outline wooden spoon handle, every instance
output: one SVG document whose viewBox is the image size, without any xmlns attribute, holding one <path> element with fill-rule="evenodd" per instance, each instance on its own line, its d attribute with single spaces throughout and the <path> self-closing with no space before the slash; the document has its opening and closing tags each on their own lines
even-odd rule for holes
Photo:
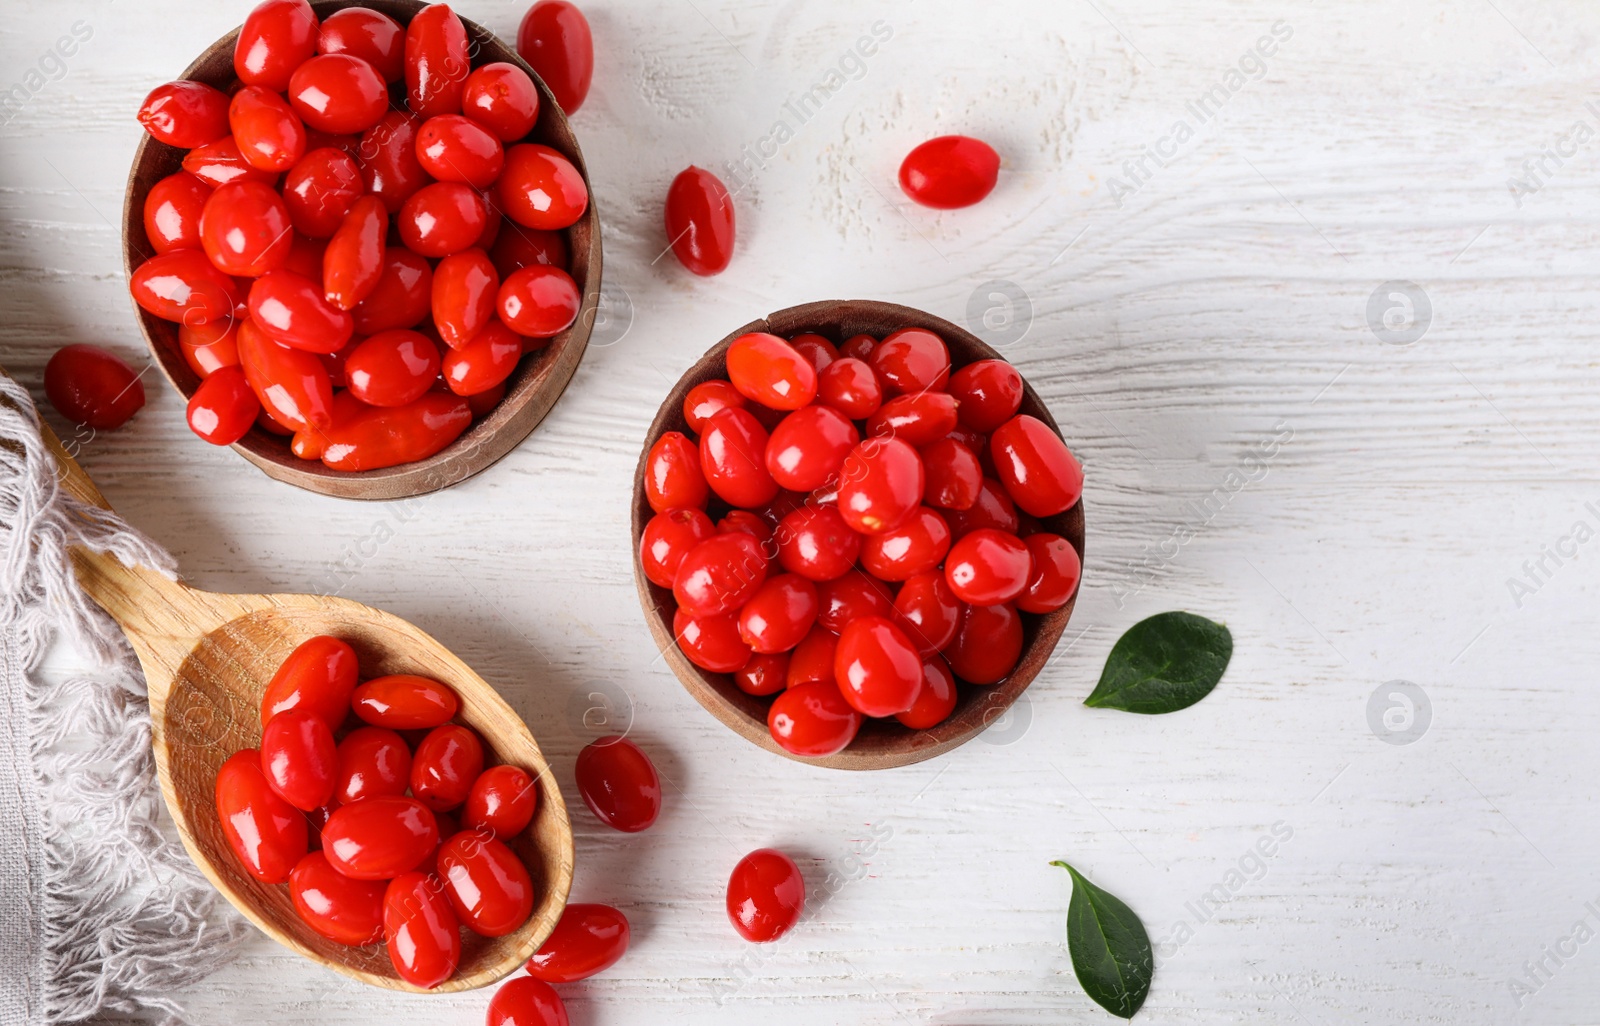
<svg viewBox="0 0 1600 1026">
<path fill-rule="evenodd" d="M 70 495 L 84 503 L 110 511 L 111 506 L 86 473 L 67 451 L 53 431 L 41 418 L 39 423 L 42 437 L 57 462 L 61 487 Z"/>
<path fill-rule="evenodd" d="M 77 546 L 71 550 L 75 573 L 84 591 L 122 627 L 143 664 L 152 702 L 161 703 L 178 668 L 189 655 L 199 637 L 251 607 L 234 596 L 198 592 L 147 567 L 128 567 L 112 555 Z M 110 504 L 40 416 L 39 427 L 42 438 L 56 460 L 61 488 L 83 503 L 110 511 Z"/>
</svg>

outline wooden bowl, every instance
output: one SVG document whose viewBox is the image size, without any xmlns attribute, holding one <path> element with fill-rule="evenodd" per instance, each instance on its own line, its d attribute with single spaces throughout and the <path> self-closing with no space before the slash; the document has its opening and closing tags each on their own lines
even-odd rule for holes
<svg viewBox="0 0 1600 1026">
<path fill-rule="evenodd" d="M 321 494 L 353 499 L 390 500 L 424 494 L 457 483 L 501 459 L 534 430 L 569 383 L 587 346 L 598 307 L 602 266 L 599 216 L 591 187 L 588 207 L 582 218 L 565 232 L 571 256 L 570 272 L 583 294 L 577 321 L 542 350 L 525 357 L 508 380 L 506 396 L 489 415 L 471 425 L 454 443 L 428 459 L 393 467 L 361 472 L 343 472 L 292 455 L 288 438 L 255 427 L 232 448 L 272 478 Z M 153 252 L 143 226 L 143 209 L 148 190 L 159 180 L 180 170 L 184 151 L 144 136 L 136 153 L 126 188 L 123 215 L 124 272 L 129 276 Z M 558 150 L 574 164 L 588 185 L 589 177 L 576 138 L 549 89 L 514 50 L 478 24 L 464 18 L 473 65 L 504 61 L 522 68 L 536 83 L 542 101 L 539 119 L 529 138 Z M 169 382 L 188 401 L 201 381 L 184 359 L 178 344 L 178 325 L 151 315 L 135 304 L 135 313 L 148 346 Z M 226 91 L 234 80 L 232 58 L 237 28 L 208 48 L 180 77 L 208 83 Z M 426 5 L 420 0 L 312 0 L 319 19 L 345 7 L 360 6 L 379 11 L 405 26 Z M 403 106 L 404 84 L 396 86 Z"/>
<path fill-rule="evenodd" d="M 692 664 L 676 645 L 672 623 L 676 606 L 671 591 L 648 581 L 638 557 L 642 532 L 653 514 L 644 493 L 645 467 L 650 449 L 667 430 L 692 435 L 681 409 L 688 390 L 706 381 L 726 378 L 725 353 L 733 341 L 746 333 L 764 331 L 788 338 L 809 331 L 838 343 L 863 332 L 879 338 L 902 327 L 919 327 L 936 333 L 946 342 L 954 369 L 982 359 L 1003 359 L 994 349 L 953 323 L 907 306 L 864 300 L 820 301 L 784 309 L 732 331 L 684 374 L 662 404 L 648 432 L 635 476 L 632 524 L 634 576 L 649 628 L 673 671 L 691 695 L 723 723 L 748 740 L 769 751 L 809 764 L 852 770 L 882 769 L 914 764 L 948 752 L 981 733 L 1010 707 L 1043 668 L 1070 618 L 1077 594 L 1057 611 L 1044 615 L 1022 614 L 1025 644 L 1018 665 L 1007 678 L 989 687 L 960 683 L 957 706 L 945 721 L 929 730 L 911 730 L 893 719 L 866 718 L 856 739 L 843 751 L 821 759 L 796 756 L 779 747 L 770 735 L 765 718 L 772 699 L 747 695 L 734 684 L 731 675 L 708 672 Z M 1084 550 L 1084 515 L 1081 501 L 1065 512 L 1042 520 L 1043 529 L 1065 537 L 1082 557 Z M 1020 412 L 1036 417 L 1060 433 L 1049 410 L 1027 382 Z"/>
</svg>

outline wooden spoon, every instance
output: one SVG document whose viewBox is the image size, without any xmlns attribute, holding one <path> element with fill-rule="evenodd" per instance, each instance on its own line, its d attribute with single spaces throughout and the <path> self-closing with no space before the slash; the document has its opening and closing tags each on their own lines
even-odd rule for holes
<svg viewBox="0 0 1600 1026">
<path fill-rule="evenodd" d="M 490 940 L 465 931 L 462 958 L 457 974 L 431 992 L 461 991 L 486 986 L 516 971 L 544 943 L 564 909 L 573 873 L 573 837 L 559 786 L 527 727 L 494 689 L 434 638 L 389 613 L 334 596 L 214 594 L 196 590 L 145 568 L 127 567 L 111 556 L 76 548 L 71 553 L 81 587 L 120 624 L 143 666 L 149 698 L 153 745 L 162 793 L 190 857 L 225 897 L 269 936 L 313 961 L 372 985 L 401 990 L 419 990 L 398 977 L 383 946 L 347 947 L 321 938 L 298 919 L 286 885 L 263 885 L 244 871 L 221 832 L 214 803 L 214 779 L 223 761 L 238 750 L 259 746 L 259 702 L 278 665 L 298 644 L 315 635 L 332 634 L 349 642 L 357 652 L 364 677 L 413 672 L 448 683 L 462 699 L 457 719 L 474 729 L 486 743 L 487 763 L 514 763 L 536 777 L 540 791 L 537 815 L 528 829 L 508 842 L 527 865 L 538 892 L 532 918 L 513 934 Z M 41 429 L 59 464 L 63 489 L 81 501 L 111 509 L 97 488 L 41 421 Z"/>
</svg>

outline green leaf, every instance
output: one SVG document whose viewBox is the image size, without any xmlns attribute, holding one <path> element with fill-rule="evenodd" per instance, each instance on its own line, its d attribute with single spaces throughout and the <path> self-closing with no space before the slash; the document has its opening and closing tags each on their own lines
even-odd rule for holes
<svg viewBox="0 0 1600 1026">
<path fill-rule="evenodd" d="M 1074 882 L 1067 915 L 1067 934 L 1069 950 L 1077 978 L 1088 996 L 1112 1014 L 1129 1019 L 1139 1010 L 1147 996 L 1153 973 L 1153 956 L 1148 936 L 1139 918 L 1118 898 L 1092 884 L 1065 861 L 1053 861 L 1052 865 L 1066 869 Z"/>
<path fill-rule="evenodd" d="M 1225 626 L 1193 614 L 1175 611 L 1157 614 L 1133 626 L 1118 640 L 1108 657 L 1098 685 L 1085 702 L 1087 706 L 1113 708 L 1144 714 L 1168 713 L 1191 706 L 1211 692 L 1224 673 L 1234 648 L 1231 634 Z"/>
</svg>

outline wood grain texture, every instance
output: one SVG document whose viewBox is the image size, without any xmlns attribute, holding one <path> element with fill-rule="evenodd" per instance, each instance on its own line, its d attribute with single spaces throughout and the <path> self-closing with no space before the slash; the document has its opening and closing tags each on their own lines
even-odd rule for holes
<svg viewBox="0 0 1600 1026">
<path fill-rule="evenodd" d="M 771 700 L 747 694 L 735 684 L 731 674 L 708 672 L 693 664 L 676 644 L 672 590 L 649 582 L 638 559 L 634 561 L 633 577 L 652 637 L 674 674 L 699 703 L 736 733 L 768 752 L 816 766 L 853 770 L 877 770 L 906 766 L 937 757 L 977 737 L 1004 716 L 1047 663 L 1071 617 L 1077 592 L 1059 609 L 1043 616 L 1021 613 L 1024 646 L 1017 664 L 1001 681 L 981 687 L 956 678 L 959 692 L 955 707 L 943 722 L 924 730 L 911 730 L 893 719 L 865 718 L 859 733 L 846 749 L 827 757 L 809 758 L 790 754 L 773 739 L 766 722 Z M 819 301 L 781 310 L 731 331 L 688 369 L 665 397 L 645 437 L 634 477 L 631 524 L 633 552 L 639 549 L 646 524 L 653 515 L 644 488 L 650 448 L 669 430 L 695 438 L 682 411 L 685 397 L 695 386 L 714 379 L 727 380 L 726 352 L 736 339 L 751 332 L 771 332 L 788 339 L 807 332 L 823 336 L 836 346 L 863 332 L 881 339 L 902 328 L 922 328 L 936 333 L 948 347 L 952 372 L 974 362 L 999 358 L 999 353 L 971 333 L 942 318 L 901 305 L 861 300 Z M 1042 529 L 1066 537 L 1083 561 L 1085 531 L 1083 502 L 1041 522 Z M 1049 410 L 1027 382 L 1019 413 L 1038 418 L 1059 431 Z"/>
<path fill-rule="evenodd" d="M 448 644 L 526 719 L 568 793 L 593 694 L 629 698 L 632 736 L 656 758 L 668 793 L 656 827 L 627 838 L 572 810 L 579 861 L 572 899 L 615 903 L 634 923 L 633 951 L 604 976 L 564 989 L 575 1026 L 1019 1025 L 1106 1022 L 1078 989 L 1065 951 L 1063 857 L 1130 903 L 1164 951 L 1140 1023 L 1572 1025 L 1594 1020 L 1600 951 L 1591 940 L 1518 1008 L 1508 984 L 1570 932 L 1595 896 L 1600 560 L 1591 541 L 1517 606 L 1506 583 L 1600 506 L 1593 440 L 1600 436 L 1599 147 L 1583 146 L 1518 207 L 1506 181 L 1589 112 L 1600 12 L 1572 0 L 1165 4 L 1150 0 L 972 5 L 586 1 L 600 59 L 590 98 L 573 118 L 603 215 L 608 283 L 634 310 L 596 333 L 570 387 L 540 429 L 489 471 L 424 500 L 356 505 L 283 487 L 187 433 L 177 395 L 147 374 L 151 403 L 119 434 L 66 439 L 122 513 L 176 552 L 194 584 L 214 591 L 336 591 L 403 616 Z M 898 301 L 966 325 L 972 293 L 1002 279 L 1030 297 L 1026 335 L 998 348 L 1026 374 L 1085 463 L 1093 537 L 1073 623 L 1011 720 L 934 762 L 863 776 L 781 761 L 739 739 L 686 695 L 652 644 L 630 578 L 630 479 L 653 413 L 678 376 L 731 329 L 778 308 L 839 295 Z M 14 0 L 0 45 L 13 83 L 80 19 L 93 36 L 0 130 L 0 298 L 6 366 L 36 390 L 49 352 L 67 340 L 99 342 L 142 367 L 114 226 L 141 97 L 244 16 L 250 0 L 199 8 L 177 0 Z M 199 1021 L 478 1026 L 485 995 L 391 995 L 315 968 L 262 937 L 240 963 L 182 997 Z M 1226 621 L 1237 644 L 1227 676 L 1203 703 L 1167 717 L 1139 717 L 1081 706 L 1121 631 L 1166 608 Z M 809 878 L 814 913 L 781 945 L 752 949 L 726 925 L 721 892 L 736 860 L 763 844 L 791 851 Z M 667 255 L 660 205 L 672 177 L 695 162 L 738 191 L 739 241 L 728 272 L 695 280 Z M 952 130 L 983 135 L 1004 154 L 999 188 L 973 210 L 936 213 L 907 204 L 893 184 L 899 160 L 916 142 Z M 1107 188 L 1280 19 L 1295 31 L 1170 164 L 1117 206 Z M 1368 297 L 1389 279 L 1415 280 L 1432 300 L 1433 324 L 1412 346 L 1383 345 L 1367 324 Z M 1413 745 L 1383 744 L 1366 718 L 1372 692 L 1395 678 L 1416 682 L 1431 700 L 1431 727 Z M 808 120 L 785 113 L 880 21 L 891 32 Z M 504 37 L 516 29 L 522 0 L 470 0 L 458 9 Z M 1279 821 L 1294 831 L 1257 872 L 1247 854 Z M 976 305 L 1002 327 L 1006 308 L 984 289 Z M 50 672 L 70 675 L 83 656 L 63 647 Z M 786 116 L 793 138 L 757 150 Z"/>
<path fill-rule="evenodd" d="M 318 493 L 353 499 L 394 500 L 430 493 L 476 474 L 501 459 L 539 425 L 566 388 L 582 358 L 597 317 L 602 267 L 599 209 L 591 188 L 591 201 L 579 221 L 562 232 L 572 259 L 569 270 L 582 296 L 574 325 L 550 339 L 547 345 L 520 362 L 506 382 L 506 397 L 486 416 L 474 422 L 459 438 L 431 457 L 398 466 L 355 472 L 333 470 L 319 462 L 300 459 L 290 451 L 289 439 L 257 426 L 230 447 L 271 477 Z M 124 271 L 129 275 L 152 254 L 141 213 L 151 186 L 181 169 L 184 151 L 145 136 L 139 143 L 128 174 L 122 217 Z M 531 74 L 541 94 L 539 120 L 524 141 L 536 141 L 560 151 L 588 181 L 588 174 L 576 136 L 548 89 L 510 44 L 468 18 L 464 20 L 473 67 L 494 62 L 512 62 Z M 169 382 L 188 402 L 201 381 L 181 353 L 177 326 L 134 305 L 133 311 L 151 352 Z M 234 82 L 233 56 L 238 27 L 206 47 L 177 77 L 204 82 L 225 90 Z M 404 25 L 425 5 L 421 0 L 319 0 L 312 6 L 321 18 L 344 7 L 361 6 L 380 11 Z M 404 82 L 391 86 L 395 104 L 404 105 Z"/>
</svg>

